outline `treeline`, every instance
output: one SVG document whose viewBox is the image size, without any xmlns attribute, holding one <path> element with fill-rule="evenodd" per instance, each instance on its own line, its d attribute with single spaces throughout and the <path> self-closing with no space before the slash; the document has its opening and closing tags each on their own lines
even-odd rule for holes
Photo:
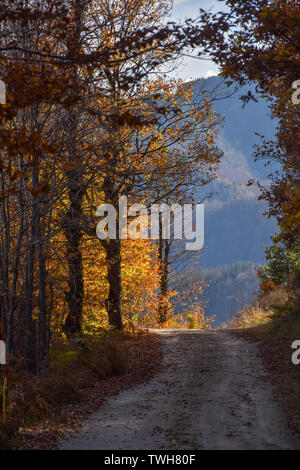
<svg viewBox="0 0 300 470">
<path fill-rule="evenodd" d="M 262 143 L 255 148 L 254 159 L 265 163 L 269 182 L 265 185 L 258 181 L 249 181 L 249 185 L 257 184 L 260 190 L 259 198 L 267 203 L 266 216 L 275 218 L 280 231 L 272 238 L 272 246 L 266 249 L 266 263 L 258 272 L 262 292 L 284 290 L 287 301 L 282 310 L 286 312 L 291 311 L 299 313 L 300 299 L 299 267 L 300 263 L 300 107 L 299 101 L 300 59 L 299 53 L 300 35 L 300 3 L 288 0 L 263 0 L 259 2 L 255 0 L 226 0 L 227 11 L 216 14 L 208 13 L 204 22 L 211 27 L 211 44 L 209 48 L 211 56 L 221 68 L 221 76 L 226 79 L 229 86 L 239 83 L 244 90 L 248 85 L 249 91 L 244 91 L 241 100 L 246 109 L 249 102 L 255 102 L 262 98 L 267 100 L 271 116 L 277 124 L 275 138 L 270 142 L 263 136 L 261 130 L 256 129 Z M 245 240 L 249 235 L 249 226 L 245 219 L 241 232 Z M 227 24 L 227 29 L 221 31 L 213 28 L 223 22 Z M 236 226 L 231 222 L 234 231 Z"/>
<path fill-rule="evenodd" d="M 51 336 L 64 332 L 68 339 L 82 333 L 89 326 L 108 325 L 116 329 L 156 311 L 156 321 L 165 321 L 168 302 L 169 244 L 164 241 L 155 245 L 143 240 L 132 244 L 116 239 L 98 240 L 95 235 L 97 206 L 106 201 L 118 208 L 119 196 L 127 195 L 129 203 L 185 202 L 192 185 L 204 185 L 211 180 L 221 155 L 215 144 L 218 120 L 212 109 L 212 98 L 204 94 L 194 102 L 192 90 L 186 85 L 169 79 L 165 69 L 173 69 L 182 53 L 199 46 L 201 53 L 210 53 L 228 80 L 237 80 L 242 84 L 255 80 L 259 92 L 269 99 L 272 113 L 279 121 L 275 142 L 263 142 L 256 157 L 281 163 L 283 172 L 271 175 L 271 186 L 262 189 L 261 195 L 269 204 L 269 215 L 277 217 L 281 232 L 281 241 L 288 252 L 299 253 L 299 105 L 292 104 L 292 83 L 299 79 L 300 7 L 296 2 L 263 0 L 258 6 L 256 1 L 226 0 L 232 15 L 201 13 L 199 20 L 177 25 L 164 22 L 172 5 L 162 0 L 111 0 L 18 1 L 2 0 L 0 8 L 0 75 L 6 86 L 6 105 L 0 105 L 0 198 L 0 316 L 6 332 L 8 351 L 23 360 L 27 370 L 37 373 L 48 363 Z M 243 97 L 245 104 L 254 97 L 250 93 Z M 294 275 L 290 281 L 296 286 Z"/>
<path fill-rule="evenodd" d="M 244 305 L 249 303 L 258 289 L 258 282 L 255 262 L 240 261 L 230 265 L 219 265 L 214 268 L 206 269 L 201 268 L 201 254 L 200 259 L 195 268 L 190 270 L 187 268 L 174 283 L 177 287 L 179 302 L 175 307 L 175 311 L 177 315 L 193 312 L 195 304 L 200 304 L 207 318 L 214 318 L 213 326 L 217 327 L 224 323 Z M 198 289 L 188 296 L 186 306 L 182 300 L 187 292 L 191 292 L 191 286 L 198 286 Z M 203 288 L 199 289 L 200 285 Z"/>
<path fill-rule="evenodd" d="M 221 154 L 215 145 L 217 117 L 212 110 L 211 99 L 204 94 L 196 103 L 188 86 L 168 78 L 165 65 L 172 67 L 185 47 L 204 45 L 208 34 L 189 22 L 182 26 L 163 24 L 171 5 L 161 0 L 148 1 L 68 0 L 63 2 L 3 1 L 0 8 L 1 24 L 0 32 L 1 78 L 6 83 L 6 104 L 0 107 L 0 169 L 0 205 L 0 319 L 5 328 L 8 353 L 23 360 L 26 371 L 37 373 L 47 366 L 51 339 L 62 332 L 69 338 L 106 325 L 120 330 L 127 324 L 163 321 L 168 294 L 165 283 L 160 282 L 162 274 L 167 275 L 169 269 L 163 266 L 165 247 L 143 240 L 121 242 L 120 238 L 100 240 L 96 238 L 96 209 L 102 203 L 111 203 L 117 210 L 120 196 L 126 195 L 129 203 L 182 202 L 189 188 L 196 183 L 205 185 L 213 176 Z"/>
<path fill-rule="evenodd" d="M 300 3 L 288 0 L 264 0 L 258 3 L 254 0 L 245 1 L 226 0 L 229 15 L 226 21 L 227 12 L 216 15 L 209 14 L 206 21 L 212 26 L 224 19 L 228 25 L 228 33 L 216 35 L 212 53 L 215 60 L 222 68 L 222 75 L 230 81 L 235 79 L 242 85 L 255 83 L 255 97 L 251 91 L 241 97 L 245 105 L 252 100 L 257 100 L 261 96 L 267 99 L 271 115 L 278 122 L 274 141 L 268 141 L 261 135 L 261 145 L 257 146 L 254 158 L 263 160 L 267 166 L 273 162 L 278 166 L 272 173 L 270 165 L 269 186 L 263 186 L 258 182 L 261 191 L 260 198 L 266 200 L 268 206 L 267 215 L 277 219 L 280 231 L 273 239 L 273 247 L 267 251 L 267 266 L 261 270 L 262 281 L 277 285 L 283 283 L 289 290 L 290 302 L 294 302 L 296 308 L 299 312 L 300 211 L 300 114 L 299 93 L 296 89 L 300 76 Z"/>
</svg>

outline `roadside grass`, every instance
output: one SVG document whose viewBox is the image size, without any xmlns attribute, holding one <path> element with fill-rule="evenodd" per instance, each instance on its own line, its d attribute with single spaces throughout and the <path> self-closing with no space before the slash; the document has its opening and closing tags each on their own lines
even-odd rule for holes
<svg viewBox="0 0 300 470">
<path fill-rule="evenodd" d="M 291 429 L 300 434 L 300 365 L 293 365 L 291 358 L 294 351 L 291 347 L 293 342 L 300 339 L 300 313 L 299 309 L 289 303 L 285 292 L 282 290 L 279 292 L 274 292 L 263 296 L 252 306 L 247 307 L 243 312 L 236 315 L 228 325 L 232 332 L 244 338 L 249 341 L 258 343 L 260 354 L 273 387 L 274 394 L 279 402 L 287 417 L 288 423 Z"/>
<path fill-rule="evenodd" d="M 9 372 L 7 399 L 7 417 L 6 422 L 0 421 L 0 450 L 23 448 L 44 448 L 53 447 L 60 431 L 64 432 L 64 426 L 68 429 L 78 425 L 78 420 L 101 405 L 107 395 L 116 393 L 133 383 L 137 383 L 145 379 L 158 368 L 159 358 L 159 347 L 157 339 L 153 344 L 153 339 L 149 335 L 141 333 L 127 335 L 114 332 L 110 332 L 95 336 L 83 336 L 72 342 L 57 341 L 51 349 L 49 366 L 41 375 L 35 376 L 30 375 L 23 370 L 21 365 L 16 364 Z M 145 362 L 150 364 L 148 373 L 144 372 Z M 149 355 L 157 350 L 157 357 L 152 357 L 152 364 Z M 2 384 L 0 391 L 2 395 Z"/>
<path fill-rule="evenodd" d="M 257 297 L 257 298 L 252 304 L 247 305 L 235 314 L 232 317 L 227 324 L 227 328 L 244 328 L 270 322 L 280 312 L 284 313 L 286 310 L 288 302 L 288 297 L 284 288 L 278 288 Z"/>
<path fill-rule="evenodd" d="M 262 308 L 257 302 L 252 305 L 247 305 L 233 316 L 229 321 L 227 325 L 228 328 L 244 328 L 257 325 L 268 322 L 273 312 Z"/>
</svg>

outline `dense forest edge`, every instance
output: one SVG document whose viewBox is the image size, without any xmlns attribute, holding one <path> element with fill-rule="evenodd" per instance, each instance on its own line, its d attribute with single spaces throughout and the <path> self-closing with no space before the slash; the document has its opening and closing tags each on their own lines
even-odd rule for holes
<svg viewBox="0 0 300 470">
<path fill-rule="evenodd" d="M 92 0 L 25 2 L 3 1 L 0 7 L 0 78 L 5 87 L 0 106 L 0 307 L 1 345 L 5 343 L 5 361 L 1 355 L 0 410 L 0 449 L 55 449 L 60 436 L 75 428 L 109 396 L 147 381 L 161 370 L 163 353 L 159 339 L 150 329 L 220 329 L 257 343 L 276 396 L 288 418 L 291 428 L 300 434 L 300 367 L 291 362 L 294 341 L 300 339 L 300 47 L 300 7 L 297 2 L 264 0 L 258 8 L 256 0 L 225 0 L 230 13 L 201 11 L 198 18 L 181 23 L 165 23 L 173 3 L 163 0 L 131 2 Z M 251 170 L 258 164 L 263 174 L 239 170 L 231 182 L 235 160 L 230 161 L 229 142 L 222 141 L 223 117 L 221 111 L 234 93 L 244 109 L 262 99 L 272 121 L 272 139 L 257 130 L 258 143 L 253 150 Z M 208 203 L 208 247 L 214 252 L 196 250 L 192 257 L 181 241 L 165 237 L 162 210 L 158 217 L 158 232 L 152 240 L 142 235 L 148 228 L 144 212 L 162 201 L 168 205 Z M 219 67 L 220 75 L 209 80 L 185 81 L 173 78 L 171 72 L 184 55 L 192 53 L 203 59 L 208 55 Z M 136 238 L 123 239 L 120 199 L 133 208 L 127 221 Z M 102 236 L 109 225 L 106 204 L 114 206 L 115 237 Z M 260 261 L 258 256 L 271 229 L 273 233 Z M 253 253 L 248 250 L 247 237 L 255 240 Z M 262 223 L 261 206 L 267 222 Z M 248 196 L 239 200 L 238 191 Z M 251 228 L 246 226 L 251 213 Z"/>
</svg>

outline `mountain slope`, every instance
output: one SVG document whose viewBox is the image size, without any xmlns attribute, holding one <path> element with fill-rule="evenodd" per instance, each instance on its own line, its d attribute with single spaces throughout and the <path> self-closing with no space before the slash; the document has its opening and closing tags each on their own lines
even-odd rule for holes
<svg viewBox="0 0 300 470">
<path fill-rule="evenodd" d="M 213 77 L 193 82 L 195 96 L 201 95 L 201 90 L 205 89 L 218 98 L 214 103 L 215 110 L 225 119 L 218 143 L 225 154 L 219 168 L 217 179 L 201 190 L 195 190 L 195 199 L 200 201 L 210 193 L 214 195 L 205 201 L 205 244 L 199 260 L 195 252 L 194 264 L 199 278 L 203 272 L 207 279 L 212 281 L 208 291 L 209 305 L 208 310 L 209 314 L 216 314 L 216 325 L 224 321 L 244 304 L 250 301 L 258 285 L 254 270 L 255 265 L 264 262 L 264 249 L 270 242 L 270 236 L 276 229 L 276 222 L 263 215 L 266 208 L 264 201 L 258 201 L 258 190 L 256 186 L 247 186 L 248 181 L 253 178 L 266 183 L 270 169 L 265 160 L 256 162 L 253 157 L 254 145 L 261 143 L 256 133 L 264 135 L 268 140 L 273 138 L 276 124 L 270 117 L 266 101 L 261 98 L 256 102 L 250 102 L 244 108 L 240 96 L 247 93 L 250 87 L 245 87 L 234 93 L 234 86 L 227 88 L 221 78 Z M 240 272 L 236 277 L 232 276 L 232 265 L 238 265 Z M 222 275 L 215 275 L 221 265 Z M 190 276 L 194 276 L 194 269 Z M 239 301 L 233 301 L 234 297 Z"/>
</svg>

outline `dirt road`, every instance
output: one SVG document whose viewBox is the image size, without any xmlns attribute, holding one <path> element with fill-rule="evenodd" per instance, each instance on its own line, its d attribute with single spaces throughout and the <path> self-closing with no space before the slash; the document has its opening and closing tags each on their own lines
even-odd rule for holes
<svg viewBox="0 0 300 470">
<path fill-rule="evenodd" d="M 234 336 L 227 332 L 204 332 L 192 330 L 157 330 L 156 334 L 162 334 L 165 354 L 163 372 L 148 383 L 122 392 L 117 396 L 109 398 L 104 406 L 91 416 L 82 429 L 61 442 L 60 449 L 149 450 L 162 450 L 241 449 L 300 449 L 300 441 L 288 431 L 284 417 L 273 397 L 271 387 L 266 379 L 261 359 L 257 354 L 256 346 Z"/>
</svg>

